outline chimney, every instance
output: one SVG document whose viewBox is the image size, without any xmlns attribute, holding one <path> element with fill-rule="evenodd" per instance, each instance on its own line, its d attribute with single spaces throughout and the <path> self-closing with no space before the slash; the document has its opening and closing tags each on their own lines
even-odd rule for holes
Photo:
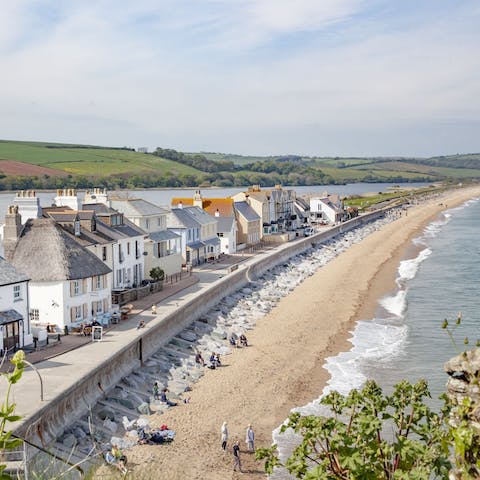
<svg viewBox="0 0 480 480">
<path fill-rule="evenodd" d="M 40 204 L 40 199 L 36 195 L 36 193 L 33 189 L 28 191 L 21 191 L 16 194 L 14 201 L 14 206 L 18 207 L 18 212 L 20 215 L 22 224 L 25 224 L 28 219 L 41 218 L 42 216 L 42 210 Z"/>
<path fill-rule="evenodd" d="M 183 208 L 183 203 L 180 201 L 177 206 L 180 210 L 181 209 Z"/>
<path fill-rule="evenodd" d="M 109 202 L 107 190 L 106 188 L 94 188 L 93 191 L 87 191 L 85 195 L 84 203 L 88 204 L 92 203 L 97 204 L 104 204 L 110 207 L 111 206 Z"/>
<path fill-rule="evenodd" d="M 193 206 L 199 207 L 199 208 L 203 209 L 203 201 L 200 190 L 197 190 L 194 195 L 193 198 Z"/>
<path fill-rule="evenodd" d="M 54 204 L 59 207 L 67 207 L 75 211 L 81 210 L 81 203 L 79 198 L 75 189 L 65 189 L 61 190 L 57 190 L 57 195 L 54 199 Z"/>
<path fill-rule="evenodd" d="M 214 213 L 215 217 L 220 217 L 220 214 L 219 209 L 216 209 L 215 214 Z"/>
<path fill-rule="evenodd" d="M 13 253 L 16 242 L 20 235 L 22 228 L 21 216 L 19 213 L 18 206 L 14 205 L 8 207 L 7 213 L 5 217 L 5 223 L 3 227 L 3 238 L 4 254 L 6 259 L 10 260 Z"/>
</svg>

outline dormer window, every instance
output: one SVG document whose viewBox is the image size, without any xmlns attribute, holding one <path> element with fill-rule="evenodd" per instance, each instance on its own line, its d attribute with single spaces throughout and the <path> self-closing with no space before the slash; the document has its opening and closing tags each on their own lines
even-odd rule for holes
<svg viewBox="0 0 480 480">
<path fill-rule="evenodd" d="M 81 234 L 80 226 L 80 222 L 78 219 L 74 221 L 74 230 L 75 236 L 80 236 Z"/>
</svg>

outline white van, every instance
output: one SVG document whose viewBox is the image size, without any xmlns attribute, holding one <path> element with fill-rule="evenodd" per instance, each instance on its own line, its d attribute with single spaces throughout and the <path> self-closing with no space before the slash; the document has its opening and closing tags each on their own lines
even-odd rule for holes
<svg viewBox="0 0 480 480">
<path fill-rule="evenodd" d="M 304 235 L 306 236 L 310 236 L 314 234 L 315 233 L 315 229 L 311 227 L 308 227 L 304 229 Z"/>
</svg>

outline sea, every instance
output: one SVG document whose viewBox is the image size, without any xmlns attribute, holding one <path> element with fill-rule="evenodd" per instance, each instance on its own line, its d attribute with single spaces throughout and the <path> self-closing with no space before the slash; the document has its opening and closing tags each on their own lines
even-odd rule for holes
<svg viewBox="0 0 480 480">
<path fill-rule="evenodd" d="M 480 197 L 466 202 L 459 207 L 447 209 L 431 222 L 418 237 L 413 240 L 410 250 L 413 254 L 399 263 L 395 289 L 379 300 L 375 317 L 358 321 L 351 333 L 351 349 L 326 359 L 325 367 L 330 374 L 330 379 L 319 398 L 306 405 L 294 409 L 305 414 L 326 414 L 319 402 L 320 397 L 333 390 L 346 394 L 353 388 L 360 388 L 367 379 L 374 379 L 387 393 L 391 392 L 394 385 L 404 378 L 413 382 L 421 379 L 427 380 L 432 398 L 428 401 L 431 407 L 438 410 L 442 403 L 438 397 L 444 392 L 447 378 L 442 366 L 447 360 L 470 347 L 463 344 L 466 337 L 473 348 L 480 335 Z M 283 458 L 287 457 L 296 443 L 294 434 L 279 435 L 277 428 L 273 433 L 273 438 Z M 453 332 L 453 342 L 442 326 L 444 319 L 448 320 Z M 271 477 L 276 480 L 292 478 L 284 472 L 279 472 Z M 461 324 L 454 328 L 456 318 L 460 313 L 462 318 Z"/>
</svg>

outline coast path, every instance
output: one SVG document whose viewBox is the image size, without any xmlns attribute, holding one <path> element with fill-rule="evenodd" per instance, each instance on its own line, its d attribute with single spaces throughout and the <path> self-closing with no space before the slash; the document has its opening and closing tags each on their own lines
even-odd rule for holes
<svg viewBox="0 0 480 480">
<path fill-rule="evenodd" d="M 327 357 L 349 349 L 349 332 L 358 318 L 369 318 L 373 315 L 378 298 L 393 289 L 398 263 L 411 243 L 411 239 L 444 209 L 446 204 L 450 208 L 480 194 L 480 187 L 453 191 L 408 210 L 408 214 L 378 230 L 321 268 L 280 302 L 249 334 L 250 347 L 236 350 L 225 359 L 226 366 L 209 372 L 189 392 L 190 402 L 170 409 L 163 415 L 150 417 L 153 426 L 166 424 L 178 432 L 172 444 L 160 446 L 138 446 L 128 452 L 129 464 L 135 479 L 201 480 L 257 479 L 264 477 L 263 465 L 245 452 L 245 430 L 250 422 L 256 432 L 256 446 L 269 446 L 272 441 L 271 432 L 282 423 L 293 407 L 306 404 L 318 397 L 328 379 L 328 372 L 322 368 Z M 239 439 L 244 473 L 234 473 L 231 447 L 235 439 Z M 228 422 L 230 436 L 226 454 L 220 449 L 220 428 L 224 420 Z M 105 478 L 105 470 L 98 471 L 98 478 Z"/>
</svg>

